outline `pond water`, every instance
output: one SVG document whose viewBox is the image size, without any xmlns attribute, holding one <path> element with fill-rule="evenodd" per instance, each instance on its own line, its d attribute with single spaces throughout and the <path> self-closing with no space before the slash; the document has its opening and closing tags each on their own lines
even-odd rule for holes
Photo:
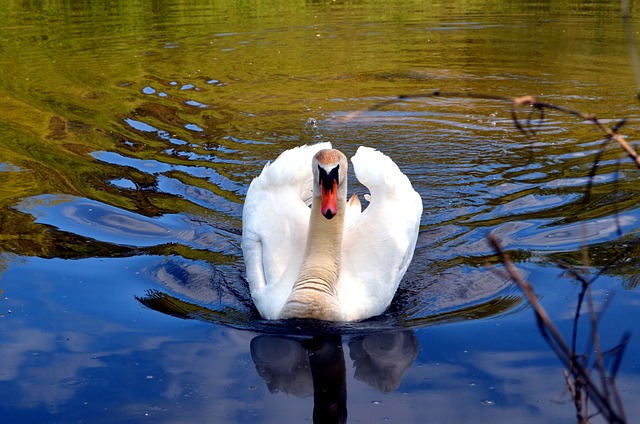
<svg viewBox="0 0 640 424">
<path fill-rule="evenodd" d="M 620 130 L 633 145 L 640 123 L 640 113 L 618 2 L 450 2 L 390 1 L 119 2 L 114 4 L 54 2 L 8 2 L 0 16 L 0 413 L 7 422 L 333 422 L 346 419 L 349 423 L 572 422 L 576 418 L 559 362 L 540 335 L 532 310 L 506 275 L 485 236 L 495 234 L 565 336 L 570 341 L 581 286 L 565 268 L 586 269 L 595 280 L 592 286 L 603 348 L 613 348 L 627 331 L 632 334 L 616 381 L 630 422 L 640 415 L 640 325 L 636 318 L 639 301 L 640 172 L 616 144 L 604 144 L 602 132 L 583 120 L 552 110 L 530 122 L 536 134 L 527 138 L 513 125 L 509 102 L 473 94 L 509 97 L 526 95 L 600 117 L 609 126 L 627 118 Z M 423 198 L 424 214 L 414 259 L 387 314 L 364 322 L 329 328 L 260 320 L 249 298 L 240 246 L 242 204 L 249 183 L 269 160 L 290 147 L 329 140 L 350 157 L 361 143 L 391 155 Z M 589 324 L 584 316 L 578 325 L 578 352 L 590 353 Z M 398 96 L 428 94 L 437 89 L 448 95 L 389 102 Z M 638 5 L 632 12 L 632 32 L 640 31 Z M 595 160 L 600 161 L 587 196 L 588 178 Z M 365 194 L 354 181 L 351 190 Z"/>
</svg>

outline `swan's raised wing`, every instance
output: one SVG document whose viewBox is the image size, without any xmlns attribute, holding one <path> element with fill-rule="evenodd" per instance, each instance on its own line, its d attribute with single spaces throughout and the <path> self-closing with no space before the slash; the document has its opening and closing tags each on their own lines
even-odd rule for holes
<svg viewBox="0 0 640 424">
<path fill-rule="evenodd" d="M 312 193 L 312 174 L 311 165 L 313 156 L 321 149 L 331 148 L 331 143 L 320 143 L 315 145 L 298 147 L 284 152 L 272 163 L 266 165 L 260 175 L 253 180 L 249 187 L 243 209 L 243 223 L 242 246 L 247 278 L 255 305 L 264 319 L 277 319 L 280 311 L 285 302 L 298 275 L 304 253 L 310 214 L 308 203 Z"/>
<path fill-rule="evenodd" d="M 417 238 L 423 208 L 421 197 L 413 188 L 409 180 L 389 157 L 371 148 L 361 146 L 352 159 L 357 179 L 370 190 L 370 205 L 346 227 L 343 239 L 341 269 L 337 288 L 339 300 L 348 321 L 382 313 L 390 303 L 401 280 L 407 269 L 412 258 Z"/>
</svg>

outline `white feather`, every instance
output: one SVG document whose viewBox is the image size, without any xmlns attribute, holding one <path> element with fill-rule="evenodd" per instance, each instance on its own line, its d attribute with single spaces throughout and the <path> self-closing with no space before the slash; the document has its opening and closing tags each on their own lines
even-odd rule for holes
<svg viewBox="0 0 640 424">
<path fill-rule="evenodd" d="M 370 190 L 370 203 L 363 213 L 359 202 L 349 202 L 345 217 L 339 275 L 336 287 L 341 316 L 344 321 L 360 320 L 382 313 L 389 305 L 412 258 L 417 238 L 423 202 L 408 179 L 389 157 L 371 148 L 360 147 L 353 159 L 356 178 Z M 243 212 L 243 228 L 242 245 L 250 290 L 257 309 L 265 319 L 277 319 L 289 295 L 303 263 L 310 214 L 310 210 L 304 199 L 311 197 L 312 181 L 311 161 L 315 153 L 322 149 L 332 148 L 329 142 L 299 147 L 284 152 L 271 164 L 267 164 L 259 177 L 253 180 L 248 190 Z"/>
</svg>

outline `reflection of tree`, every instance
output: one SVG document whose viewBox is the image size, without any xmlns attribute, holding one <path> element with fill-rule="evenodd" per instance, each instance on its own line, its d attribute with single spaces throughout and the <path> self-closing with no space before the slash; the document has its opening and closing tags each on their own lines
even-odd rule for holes
<svg viewBox="0 0 640 424">
<path fill-rule="evenodd" d="M 622 282 L 623 289 L 630 290 L 640 286 L 640 242 L 634 240 L 633 236 L 627 237 L 621 242 L 607 243 L 589 247 L 589 256 L 590 266 L 595 270 L 597 275 L 607 275 L 619 277 Z M 582 252 L 567 252 L 553 255 L 554 260 L 562 267 L 577 267 L 582 265 L 583 259 Z"/>
<path fill-rule="evenodd" d="M 640 286 L 640 275 L 636 274 L 637 275 L 628 275 L 625 279 L 625 283 L 624 285 L 627 290 L 631 290 L 639 286 Z"/>
<path fill-rule="evenodd" d="M 3 226 L 3 233 L 0 237 L 0 250 L 12 251 L 22 256 L 29 256 L 47 258 L 78 259 L 98 257 L 124 257 L 136 255 L 136 251 L 129 246 L 121 246 L 95 240 L 68 232 L 58 230 L 47 225 L 35 224 L 33 216 L 11 209 L 5 209 L 0 214 Z"/>
</svg>

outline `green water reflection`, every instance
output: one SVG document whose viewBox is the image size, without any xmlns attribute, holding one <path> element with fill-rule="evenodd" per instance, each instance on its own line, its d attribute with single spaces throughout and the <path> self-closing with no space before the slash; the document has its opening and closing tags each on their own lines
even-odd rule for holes
<svg viewBox="0 0 640 424">
<path fill-rule="evenodd" d="M 46 193 L 74 194 L 149 216 L 185 211 L 207 217 L 208 208 L 156 190 L 157 177 L 133 166 L 113 166 L 90 157 L 94 151 L 118 152 L 121 156 L 207 168 L 218 177 L 209 179 L 174 168 L 164 174 L 186 185 L 198 187 L 239 205 L 242 200 L 244 187 L 265 159 L 275 157 L 283 148 L 332 136 L 333 127 L 327 134 L 304 125 L 308 118 L 322 119 L 367 106 L 386 96 L 450 87 L 479 92 L 506 94 L 546 94 L 556 101 L 571 96 L 573 108 L 620 114 L 619 101 L 624 98 L 628 116 L 636 107 L 630 103 L 631 79 L 627 72 L 611 77 L 611 69 L 626 65 L 626 48 L 615 2 L 586 3 L 577 7 L 569 1 L 526 5 L 507 2 L 481 3 L 467 2 L 441 3 L 405 2 L 393 8 L 386 2 L 306 2 L 205 3 L 195 7 L 176 2 L 93 4 L 10 2 L 0 17 L 0 41 L 2 45 L 0 95 L 2 128 L 0 150 L 2 162 L 18 172 L 4 172 L 0 199 L 9 227 L 34 237 L 46 237 L 28 216 L 17 215 L 9 209 L 25 197 Z M 466 126 L 464 135 L 454 143 L 481 150 L 491 173 L 496 170 L 495 140 L 488 147 L 482 140 L 504 138 L 511 129 L 499 104 L 446 104 L 446 115 L 420 116 L 412 144 L 424 152 L 424 144 L 440 138 L 450 140 L 452 124 Z M 356 127 L 350 145 L 377 139 L 404 136 L 405 117 L 389 117 L 384 129 Z M 427 161 L 468 162 L 468 158 L 446 143 Z M 417 173 L 426 160 L 399 150 L 404 166 Z M 214 217 L 238 228 L 238 209 Z M 122 190 L 109 182 L 125 178 L 140 190 Z M 499 114 L 490 127 L 469 125 L 475 120 L 491 121 L 491 113 Z M 583 176 L 586 160 L 578 161 L 576 174 Z M 510 156 L 505 165 L 518 166 L 518 154 Z M 441 104 L 429 105 L 437 113 L 443 111 Z M 559 154 L 551 144 L 544 154 Z M 575 151 L 575 145 L 566 145 L 564 151 Z M 389 136 L 399 126 L 401 134 Z"/>
<path fill-rule="evenodd" d="M 399 94 L 427 92 L 435 87 L 457 91 L 509 95 L 531 93 L 584 110 L 597 109 L 600 116 L 631 117 L 628 132 L 636 128 L 630 71 L 611 76 L 611 68 L 627 66 L 627 54 L 616 3 L 530 4 L 456 2 L 452 4 L 411 2 L 391 7 L 386 3 L 293 2 L 217 3 L 188 7 L 180 2 L 110 5 L 12 2 L 0 18 L 2 56 L 0 157 L 3 164 L 0 206 L 3 225 L 1 249 L 26 256 L 72 258 L 150 254 L 180 255 L 195 260 L 209 259 L 235 270 L 242 268 L 238 245 L 241 206 L 246 186 L 263 164 L 287 147 L 328 139 L 350 154 L 361 142 L 391 152 L 426 200 L 422 253 L 417 258 L 410 298 L 461 262 L 474 269 L 493 256 L 483 237 L 493 229 L 519 258 L 531 257 L 530 251 L 575 252 L 572 261 L 580 260 L 581 222 L 591 222 L 588 240 L 594 245 L 620 238 L 615 232 L 633 233 L 637 225 L 637 177 L 631 164 L 619 164 L 615 148 L 603 157 L 590 204 L 585 207 L 582 192 L 600 137 L 591 127 L 552 114 L 540 129 L 534 145 L 516 132 L 509 120 L 508 105 L 490 101 L 453 99 L 400 103 L 346 122 L 339 118 Z M 149 219 L 182 214 L 193 227 L 209 226 L 220 230 L 203 243 L 158 240 L 147 247 L 125 239 L 105 239 L 85 216 L 85 231 L 65 227 L 65 214 L 38 221 L 38 215 L 65 203 L 66 195 L 123 211 L 118 220 L 130 212 Z M 593 250 L 595 263 L 610 261 L 610 245 Z M 445 231 L 444 240 L 432 245 L 428 234 Z M 625 262 L 622 274 L 633 274 L 638 264 Z M 456 279 L 474 280 L 466 270 L 456 274 Z M 55 196 L 45 201 L 42 193 Z"/>
</svg>

